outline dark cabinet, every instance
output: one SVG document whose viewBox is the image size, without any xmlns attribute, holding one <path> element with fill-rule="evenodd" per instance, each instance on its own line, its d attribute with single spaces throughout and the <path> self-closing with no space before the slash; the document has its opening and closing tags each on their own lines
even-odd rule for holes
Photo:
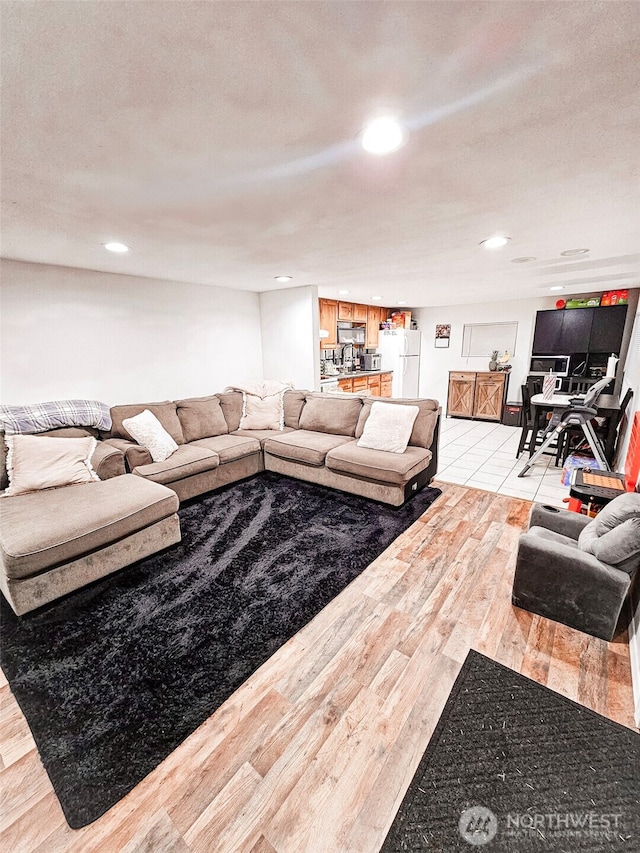
<svg viewBox="0 0 640 853">
<path fill-rule="evenodd" d="M 593 308 L 594 316 L 589 345 L 589 352 L 598 353 L 614 353 L 619 356 L 623 337 L 627 309 L 627 305 L 617 305 L 615 306 Z"/>
<path fill-rule="evenodd" d="M 560 310 L 537 311 L 532 355 L 547 355 L 566 354 L 562 348 L 562 332 L 564 311 Z"/>
<path fill-rule="evenodd" d="M 575 353 L 620 353 L 626 316 L 627 305 L 537 311 L 532 355 L 571 355 Z"/>
</svg>

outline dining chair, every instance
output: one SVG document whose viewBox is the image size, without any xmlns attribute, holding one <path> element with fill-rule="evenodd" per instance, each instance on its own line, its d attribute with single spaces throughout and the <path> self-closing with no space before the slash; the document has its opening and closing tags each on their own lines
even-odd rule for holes
<svg viewBox="0 0 640 853">
<path fill-rule="evenodd" d="M 522 428 L 516 458 L 518 458 L 524 450 L 528 451 L 531 457 L 540 442 L 540 436 L 546 425 L 546 413 L 536 409 L 537 413 L 534 418 L 534 409 L 531 404 L 531 397 L 533 393 L 540 393 L 540 391 L 534 389 L 532 393 L 529 383 L 521 385 L 522 405 Z"/>
</svg>

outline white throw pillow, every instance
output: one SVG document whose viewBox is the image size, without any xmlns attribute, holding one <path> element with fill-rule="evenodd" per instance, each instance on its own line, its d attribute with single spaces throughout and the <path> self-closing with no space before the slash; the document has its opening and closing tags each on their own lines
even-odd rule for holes
<svg viewBox="0 0 640 853">
<path fill-rule="evenodd" d="M 92 466 L 91 457 L 96 447 L 96 439 L 91 437 L 81 438 L 55 438 L 42 436 L 17 434 L 5 437 L 8 449 L 7 458 L 7 471 L 10 484 L 4 494 L 8 496 L 12 496 L 40 490 L 95 481 L 100 479 Z"/>
<path fill-rule="evenodd" d="M 137 443 L 147 448 L 154 462 L 162 462 L 178 449 L 178 445 L 153 413 L 146 409 L 132 418 L 123 419 L 122 425 Z"/>
<path fill-rule="evenodd" d="M 243 414 L 240 422 L 239 429 L 271 430 L 282 430 L 284 425 L 284 412 L 283 391 L 262 398 L 256 395 L 243 392 Z"/>
<path fill-rule="evenodd" d="M 404 453 L 411 435 L 414 423 L 419 412 L 419 407 L 415 406 L 374 402 L 371 407 L 371 412 L 364 425 L 363 433 L 357 443 L 358 446 L 377 450 L 383 450 L 398 453 Z"/>
</svg>

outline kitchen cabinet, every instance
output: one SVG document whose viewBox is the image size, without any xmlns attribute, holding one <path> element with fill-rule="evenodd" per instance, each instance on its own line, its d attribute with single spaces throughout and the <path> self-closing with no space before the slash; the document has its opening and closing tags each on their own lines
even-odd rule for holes
<svg viewBox="0 0 640 853">
<path fill-rule="evenodd" d="M 368 376 L 361 376 L 359 377 L 354 377 L 352 381 L 353 383 L 353 393 L 357 393 L 368 390 Z"/>
<path fill-rule="evenodd" d="M 374 376 L 369 376 L 368 378 L 367 387 L 372 396 L 381 397 L 381 382 L 380 375 L 376 375 Z"/>
<path fill-rule="evenodd" d="M 343 321 L 347 321 L 354 322 L 354 303 L 340 301 L 338 304 L 338 320 Z"/>
<path fill-rule="evenodd" d="M 386 398 L 390 398 L 392 394 L 392 373 L 383 373 L 380 377 L 380 387 L 381 397 Z"/>
<path fill-rule="evenodd" d="M 602 306 L 591 309 L 594 313 L 589 343 L 589 353 L 597 353 L 620 354 L 622 343 L 628 305 L 617 305 L 615 306 Z M 573 309 L 578 311 L 583 309 Z"/>
<path fill-rule="evenodd" d="M 367 323 L 367 306 L 362 304 L 353 304 L 353 323 Z"/>
<path fill-rule="evenodd" d="M 379 341 L 379 329 L 381 312 L 379 306 L 367 306 L 366 346 L 368 348 L 377 348 Z"/>
<path fill-rule="evenodd" d="M 610 352 L 619 353 L 621 348 L 627 309 L 625 305 L 537 311 L 532 353 L 534 355 L 571 355 L 577 353 L 603 353 Z"/>
<path fill-rule="evenodd" d="M 334 300 L 330 300 L 321 298 L 319 301 L 319 328 L 329 332 L 329 337 L 320 340 L 321 349 L 335 349 L 337 346 L 338 303 Z"/>
<path fill-rule="evenodd" d="M 338 387 L 340 391 L 349 393 L 353 392 L 353 379 L 349 378 L 338 379 Z"/>
<path fill-rule="evenodd" d="M 449 372 L 449 385 L 446 415 L 500 421 L 506 398 L 509 374 L 504 372 L 459 372 Z"/>
</svg>

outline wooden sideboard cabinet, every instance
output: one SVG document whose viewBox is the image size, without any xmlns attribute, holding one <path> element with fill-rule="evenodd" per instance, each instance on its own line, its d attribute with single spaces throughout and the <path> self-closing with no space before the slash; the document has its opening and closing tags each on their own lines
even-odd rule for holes
<svg viewBox="0 0 640 853">
<path fill-rule="evenodd" d="M 447 409 L 447 415 L 461 417 L 500 421 L 506 398 L 509 374 L 504 372 L 479 372 L 458 371 L 449 373 L 449 379 Z"/>
</svg>

